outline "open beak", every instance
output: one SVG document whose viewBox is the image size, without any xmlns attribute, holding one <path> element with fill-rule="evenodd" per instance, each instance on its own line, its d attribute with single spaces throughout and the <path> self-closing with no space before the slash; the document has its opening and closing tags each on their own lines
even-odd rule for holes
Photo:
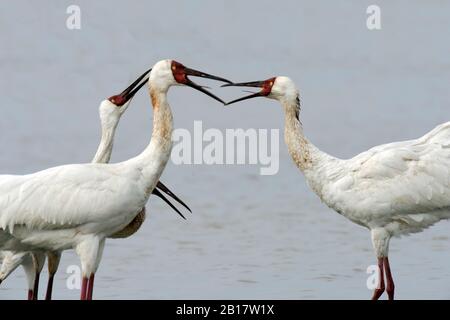
<svg viewBox="0 0 450 320">
<path fill-rule="evenodd" d="M 241 87 L 251 87 L 264 88 L 266 81 L 255 81 L 251 82 L 233 83 L 222 85 L 222 87 L 228 87 L 232 86 Z M 228 105 L 241 101 L 254 98 L 263 96 L 267 96 L 270 92 L 266 92 L 263 90 L 259 91 L 259 92 L 236 99 L 226 103 L 225 105 Z"/>
<path fill-rule="evenodd" d="M 140 82 L 150 73 L 151 69 L 149 69 L 137 79 L 119 95 L 124 99 L 125 103 L 132 99 L 135 94 L 147 83 L 148 79 L 148 76 L 144 81 Z"/>
<path fill-rule="evenodd" d="M 161 193 L 163 192 L 171 197 L 179 203 L 184 207 L 190 212 L 192 213 L 191 209 L 180 199 L 167 187 L 161 182 L 159 180 L 156 186 L 153 190 L 152 193 L 157 196 L 161 198 L 164 201 L 175 211 L 184 219 L 186 220 L 186 219 L 182 213 Z"/>
<path fill-rule="evenodd" d="M 206 78 L 214 80 L 219 81 L 225 82 L 229 84 L 232 84 L 232 82 L 226 79 L 216 76 L 208 74 L 203 72 L 188 68 L 185 68 L 186 81 L 184 84 L 204 93 L 205 94 L 220 102 L 224 104 L 226 104 L 223 100 L 213 94 L 205 89 L 205 88 L 195 83 L 186 76 L 192 76 Z"/>
<path fill-rule="evenodd" d="M 186 220 L 186 219 L 182 213 L 164 196 L 159 190 L 155 188 L 151 193 L 159 197 L 163 200 L 175 211 L 184 219 Z"/>
<path fill-rule="evenodd" d="M 191 209 L 179 198 L 167 187 L 161 182 L 159 180 L 155 188 L 157 188 L 165 193 L 171 197 L 176 201 L 182 205 L 184 207 L 190 212 L 192 213 Z"/>
</svg>

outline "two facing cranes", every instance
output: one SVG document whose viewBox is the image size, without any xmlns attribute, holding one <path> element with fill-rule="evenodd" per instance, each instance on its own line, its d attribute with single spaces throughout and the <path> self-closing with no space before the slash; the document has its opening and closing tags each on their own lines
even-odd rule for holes
<svg viewBox="0 0 450 320">
<path fill-rule="evenodd" d="M 6 235 L 19 241 L 21 251 L 31 248 L 43 248 L 49 251 L 55 251 L 74 248 L 81 259 L 83 279 L 82 298 L 91 298 L 94 275 L 100 261 L 105 239 L 124 228 L 145 205 L 159 178 L 168 160 L 171 148 L 172 114 L 167 99 L 167 91 L 173 85 L 186 85 L 198 90 L 223 103 L 221 99 L 190 80 L 188 76 L 197 76 L 227 82 L 226 86 L 260 87 L 261 91 L 232 101 L 227 104 L 257 97 L 265 97 L 279 101 L 285 113 L 285 141 L 293 161 L 303 173 L 309 185 L 325 204 L 350 220 L 369 229 L 377 258 L 381 276 L 379 286 L 373 294 L 373 299 L 378 299 L 386 289 L 389 299 L 394 299 L 394 283 L 389 263 L 388 252 L 391 237 L 419 232 L 441 220 L 450 218 L 450 122 L 440 125 L 419 139 L 377 146 L 350 159 L 344 160 L 328 155 L 317 148 L 305 137 L 300 119 L 300 107 L 299 92 L 291 79 L 280 76 L 261 81 L 232 83 L 225 79 L 187 68 L 174 60 L 162 60 L 154 66 L 149 78 L 149 89 L 154 112 L 152 137 L 149 145 L 140 155 L 127 161 L 115 164 L 105 164 L 71 165 L 53 168 L 25 176 L 4 176 L 0 178 L 0 234 L 0 244 L 8 243 L 8 239 L 1 241 Z"/>
</svg>

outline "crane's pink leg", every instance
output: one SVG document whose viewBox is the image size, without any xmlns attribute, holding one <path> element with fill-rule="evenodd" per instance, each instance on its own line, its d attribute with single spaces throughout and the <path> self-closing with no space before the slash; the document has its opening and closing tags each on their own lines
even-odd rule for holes
<svg viewBox="0 0 450 320">
<path fill-rule="evenodd" d="M 46 295 L 45 299 L 47 300 L 51 300 L 52 294 L 52 290 L 53 284 L 54 274 L 50 274 L 49 276 L 47 288 Z"/>
<path fill-rule="evenodd" d="M 94 278 L 95 274 L 93 273 L 92 273 L 89 279 L 88 285 L 87 296 L 87 300 L 92 300 L 93 292 L 94 282 Z"/>
<path fill-rule="evenodd" d="M 387 284 L 386 285 L 386 291 L 388 295 L 389 300 L 394 300 L 394 293 L 395 287 L 391 271 L 389 263 L 388 257 L 385 257 L 384 260 L 384 264 L 386 275 Z"/>
<path fill-rule="evenodd" d="M 382 258 L 378 258 L 379 279 L 379 283 L 377 288 L 374 291 L 372 298 L 372 300 L 378 300 L 383 293 L 385 289 L 384 276 L 383 266 L 384 262 L 384 258 L 380 257 Z"/>
<path fill-rule="evenodd" d="M 29 289 L 28 292 L 28 300 L 33 300 L 33 290 Z"/>
<path fill-rule="evenodd" d="M 87 277 L 83 277 L 82 279 L 82 283 L 81 294 L 80 300 L 86 300 L 87 295 L 87 291 L 88 279 Z"/>
<path fill-rule="evenodd" d="M 40 274 L 41 273 L 37 272 L 35 277 L 33 293 L 33 299 L 31 300 L 38 300 L 38 296 L 39 282 Z"/>
</svg>

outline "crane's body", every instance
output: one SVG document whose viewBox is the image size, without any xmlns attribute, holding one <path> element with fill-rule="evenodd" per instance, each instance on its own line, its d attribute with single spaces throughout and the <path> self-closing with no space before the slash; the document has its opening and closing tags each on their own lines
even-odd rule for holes
<svg viewBox="0 0 450 320">
<path fill-rule="evenodd" d="M 106 100 L 100 104 L 99 111 L 101 126 L 101 139 L 96 153 L 91 163 L 108 163 L 112 153 L 115 131 L 122 115 L 127 109 L 130 103 L 125 103 L 122 105 L 117 105 L 109 100 L 115 99 L 120 100 L 118 95 Z M 8 248 L 15 249 L 15 251 L 8 251 L 4 258 L 0 274 L 0 281 L 4 280 L 18 265 L 23 264 L 28 279 L 35 278 L 36 271 L 28 267 L 28 263 L 31 259 L 31 252 L 29 258 L 24 251 L 19 250 L 30 250 L 34 248 L 34 244 L 28 244 L 16 236 L 8 232 L 2 232 L 0 229 L 0 234 L 10 239 L 9 244 L 3 244 L 4 248 Z M 145 207 L 143 207 L 130 223 L 122 229 L 110 236 L 112 238 L 125 238 L 134 234 L 140 227 L 145 219 L 146 215 Z M 47 251 L 48 260 L 49 282 L 47 289 L 46 299 L 51 299 L 51 294 L 54 274 L 56 273 L 59 263 L 62 248 L 57 251 Z M 159 189 L 168 194 L 177 201 L 190 210 L 184 202 L 171 192 L 163 183 L 159 181 L 153 193 L 160 197 L 170 205 L 176 211 L 181 214 L 158 190 Z M 37 293 L 34 289 L 34 285 L 28 288 L 34 294 L 33 298 L 37 298 Z M 31 235 L 25 229 L 25 234 Z"/>
<path fill-rule="evenodd" d="M 441 220 L 450 218 L 450 122 L 442 124 L 418 139 L 380 145 L 347 160 L 335 158 L 323 152 L 313 145 L 304 135 L 300 117 L 300 104 L 299 93 L 292 80 L 286 77 L 275 77 L 264 81 L 231 84 L 237 86 L 261 87 L 262 91 L 229 102 L 229 104 L 247 99 L 261 96 L 277 100 L 281 103 L 285 114 L 285 141 L 293 161 L 304 174 L 308 184 L 325 204 L 350 220 L 369 229 L 381 274 L 379 286 L 375 291 L 373 298 L 378 299 L 385 290 L 384 271 L 387 279 L 386 290 L 391 300 L 394 296 L 394 284 L 388 259 L 389 241 L 393 237 L 419 232 Z"/>
<path fill-rule="evenodd" d="M 147 183 L 141 175 L 141 168 L 137 166 L 131 168 L 125 163 L 109 165 L 99 164 L 70 165 L 53 168 L 29 175 L 8 179 L 7 184 L 0 176 L 0 207 L 3 208 L 0 219 L 0 227 L 12 235 L 26 246 L 36 247 L 47 250 L 63 250 L 74 246 L 81 242 L 95 230 L 95 234 L 106 237 L 124 228 L 136 216 L 146 203 L 156 183 Z M 150 177 L 159 179 L 158 166 L 149 172 Z M 44 204 L 36 207 L 36 203 Z"/>
<path fill-rule="evenodd" d="M 370 229 L 384 228 L 391 236 L 398 236 L 421 231 L 441 220 L 450 218 L 450 121 L 439 126 L 419 139 L 382 145 L 375 147 L 348 160 L 342 160 L 322 155 L 317 157 L 318 161 L 310 168 L 304 170 L 305 176 L 312 188 L 326 204 L 349 219 Z M 313 156 L 315 151 L 310 151 Z"/>
<path fill-rule="evenodd" d="M 191 81 L 187 76 L 192 75 L 224 81 L 230 81 L 187 68 L 173 60 L 164 60 L 157 63 L 150 74 L 149 80 L 150 94 L 154 111 L 152 136 L 149 144 L 141 154 L 129 160 L 113 164 L 94 163 L 65 165 L 22 176 L 16 175 L 0 176 L 0 243 L 0 249 L 26 251 L 29 247 L 39 250 L 56 252 L 73 248 L 80 257 L 83 277 L 81 299 L 92 299 L 94 275 L 100 262 L 106 238 L 124 229 L 141 211 L 155 187 L 169 159 L 172 145 L 171 137 L 173 126 L 172 114 L 167 99 L 167 90 L 174 85 L 187 85 L 207 94 L 223 103 L 224 102 Z M 16 247 L 11 247 L 12 242 Z"/>
<path fill-rule="evenodd" d="M 0 218 L 0 247 L 5 250 L 24 251 L 38 250 L 54 252 L 74 248 L 81 259 L 83 272 L 92 275 L 98 266 L 103 249 L 105 238 L 125 228 L 141 211 L 157 183 L 162 172 L 163 165 L 156 162 L 168 160 L 168 155 L 159 157 L 159 148 L 150 143 L 149 147 L 140 155 L 128 161 L 110 165 L 94 163 L 59 166 L 28 175 L 18 176 L 0 176 L 0 207 L 2 211 Z"/>
<path fill-rule="evenodd" d="M 21 264 L 23 266 L 28 282 L 28 298 L 37 299 L 37 290 L 38 286 L 34 283 L 39 276 L 43 263 L 37 263 L 45 260 L 45 255 L 42 250 L 49 250 L 44 248 L 36 248 L 32 243 L 28 244 L 12 233 L 7 232 L 6 229 L 0 229 L 0 242 L 4 249 L 9 249 L 12 251 L 3 251 L 3 259 L 0 271 L 0 281 L 2 281 Z M 128 108 L 130 100 L 140 87 L 130 91 L 135 86 L 135 82 L 120 94 L 105 100 L 100 104 L 99 111 L 101 126 L 101 138 L 99 146 L 92 162 L 95 163 L 101 163 L 108 162 L 112 153 L 114 134 L 121 116 Z M 46 299 L 51 299 L 54 276 L 58 268 L 62 249 L 47 251 L 48 263 L 49 279 L 47 288 Z M 14 176 L 0 176 L 0 183 L 7 185 L 9 179 L 14 180 Z M 25 227 L 25 234 L 32 235 L 32 231 L 28 233 L 28 227 Z M 138 83 L 145 75 L 145 74 L 140 77 Z M 17 234 L 21 234 L 20 229 Z M 21 190 L 26 193 L 26 190 Z M 145 210 L 141 211 L 145 213 Z"/>
</svg>

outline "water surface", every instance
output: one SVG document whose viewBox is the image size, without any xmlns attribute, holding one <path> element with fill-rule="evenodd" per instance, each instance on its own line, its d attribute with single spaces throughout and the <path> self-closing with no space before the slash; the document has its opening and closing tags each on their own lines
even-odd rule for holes
<svg viewBox="0 0 450 320">
<path fill-rule="evenodd" d="M 368 31 L 365 23 L 368 1 L 229 1 L 135 1 L 132 5 L 124 1 L 76 1 L 82 11 L 82 30 L 70 31 L 65 28 L 66 8 L 73 1 L 26 1 L 0 2 L 0 62 L 1 128 L 0 143 L 3 151 L 0 161 L 1 172 L 23 174 L 57 165 L 91 161 L 99 139 L 98 104 L 103 99 L 119 92 L 146 68 L 163 58 L 175 58 L 188 66 L 240 81 L 263 79 L 276 75 L 288 75 L 298 84 L 303 102 L 301 117 L 307 135 L 318 147 L 338 157 L 347 158 L 378 144 L 421 136 L 438 124 L 449 120 L 450 43 L 448 39 L 450 3 L 442 1 L 377 1 L 382 10 L 382 31 Z M 306 185 L 303 176 L 293 164 L 280 136 L 280 172 L 274 176 L 259 176 L 259 166 L 176 166 L 170 163 L 161 178 L 195 210 L 184 222 L 157 198 L 152 198 L 147 208 L 149 215 L 141 230 L 131 239 L 108 241 L 96 281 L 95 298 L 108 299 L 367 299 L 372 294 L 366 287 L 366 268 L 375 262 L 368 231 L 348 221 L 323 205 Z M 442 222 L 425 232 L 391 241 L 390 259 L 396 282 L 396 297 L 403 299 L 450 299 L 450 273 L 449 222 Z M 169 94 L 176 126 L 192 130 L 194 120 L 202 120 L 205 128 L 283 128 L 282 110 L 276 102 L 260 99 L 227 108 L 188 88 L 174 88 Z M 144 90 L 133 102 L 118 129 L 113 161 L 120 161 L 138 154 L 146 145 L 150 136 L 152 116 L 148 98 Z M 78 299 L 79 291 L 66 289 L 67 267 L 79 262 L 73 252 L 66 252 L 55 282 L 54 296 L 63 299 Z M 0 288 L 0 299 L 23 299 L 26 295 L 24 273 L 19 269 Z M 242 95 L 240 90 L 213 88 L 226 100 Z"/>
</svg>

